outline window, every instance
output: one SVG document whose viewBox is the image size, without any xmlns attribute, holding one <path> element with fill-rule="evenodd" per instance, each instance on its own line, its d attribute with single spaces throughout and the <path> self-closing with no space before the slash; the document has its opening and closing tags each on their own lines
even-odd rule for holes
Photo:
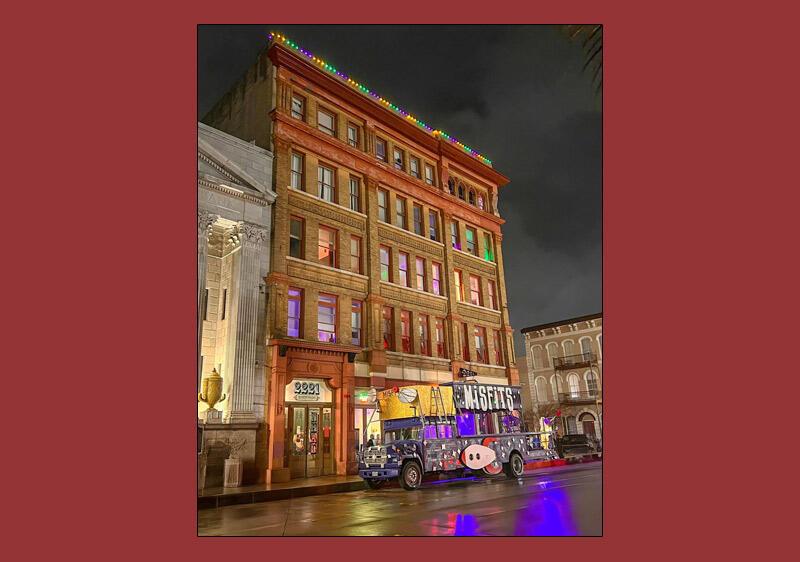
<svg viewBox="0 0 800 562">
<path fill-rule="evenodd" d="M 393 148 L 393 161 L 395 169 L 404 170 L 404 155 L 403 151 L 397 148 Z"/>
<path fill-rule="evenodd" d="M 289 255 L 296 258 L 304 259 L 303 244 L 304 221 L 300 218 L 292 216 L 290 219 L 290 240 Z"/>
<path fill-rule="evenodd" d="M 408 253 L 400 251 L 399 254 L 399 281 L 401 285 L 410 287 L 408 275 L 408 260 L 409 256 Z"/>
<path fill-rule="evenodd" d="M 393 308 L 385 306 L 384 305 L 382 313 L 382 329 L 383 345 L 384 349 L 394 350 L 393 329 Z"/>
<path fill-rule="evenodd" d="M 482 297 L 480 287 L 480 277 L 471 274 L 469 275 L 470 291 L 470 302 L 474 305 L 482 306 Z"/>
<path fill-rule="evenodd" d="M 437 356 L 440 358 L 447 358 L 447 348 L 446 344 L 444 322 L 445 322 L 443 318 L 436 318 L 435 323 L 435 332 L 437 351 Z"/>
<path fill-rule="evenodd" d="M 448 179 L 448 190 L 451 195 L 455 195 L 454 180 L 452 179 Z"/>
<path fill-rule="evenodd" d="M 434 170 L 432 166 L 426 164 L 425 167 L 425 181 L 430 185 L 434 185 Z"/>
<path fill-rule="evenodd" d="M 490 234 L 484 232 L 483 236 L 484 240 L 485 258 L 488 261 L 494 262 L 494 257 L 492 243 Z"/>
<path fill-rule="evenodd" d="M 335 116 L 318 108 L 317 117 L 318 125 L 318 129 L 323 132 L 332 136 L 335 136 Z"/>
<path fill-rule="evenodd" d="M 403 353 L 413 353 L 413 344 L 411 336 L 411 312 L 402 309 L 401 314 L 401 326 L 402 348 Z"/>
<path fill-rule="evenodd" d="M 208 319 L 207 317 L 208 309 L 209 294 L 209 290 L 207 287 L 205 290 L 204 296 L 203 315 L 203 319 L 204 321 Z"/>
<path fill-rule="evenodd" d="M 576 374 L 570 374 L 567 379 L 568 380 L 570 396 L 573 398 L 577 398 L 580 397 L 580 390 L 579 379 Z"/>
<path fill-rule="evenodd" d="M 482 412 L 476 414 L 476 418 L 478 427 L 478 433 L 481 435 L 490 435 L 498 433 L 497 412 Z"/>
<path fill-rule="evenodd" d="M 348 125 L 348 143 L 350 146 L 358 148 L 359 146 L 359 140 L 358 127 L 350 122 Z"/>
<path fill-rule="evenodd" d="M 567 340 L 563 342 L 563 346 L 565 354 L 565 356 L 569 356 L 574 354 L 574 344 L 571 340 Z"/>
<path fill-rule="evenodd" d="M 425 291 L 426 280 L 425 277 L 425 259 L 417 257 L 416 260 L 416 287 L 418 290 Z"/>
<path fill-rule="evenodd" d="M 336 342 L 336 311 L 337 297 L 333 295 L 320 294 L 318 302 L 318 341 L 325 342 Z"/>
<path fill-rule="evenodd" d="M 465 199 L 465 189 L 463 185 L 464 184 L 459 184 L 458 189 L 458 197 L 463 200 Z"/>
<path fill-rule="evenodd" d="M 300 96 L 296 94 L 292 96 L 291 113 L 292 117 L 297 119 L 304 120 L 305 118 L 305 99 Z"/>
<path fill-rule="evenodd" d="M 407 229 L 406 214 L 406 199 L 397 196 L 396 201 L 396 222 L 398 227 L 405 229 Z"/>
<path fill-rule="evenodd" d="M 388 192 L 382 189 L 378 189 L 378 202 L 379 220 L 387 223 L 389 222 L 388 217 Z"/>
<path fill-rule="evenodd" d="M 354 273 L 361 274 L 361 238 L 356 236 L 351 236 L 350 247 L 351 258 L 350 265 L 350 270 Z"/>
<path fill-rule="evenodd" d="M 556 343 L 550 342 L 546 347 L 551 367 L 555 365 L 554 360 L 558 355 L 558 348 Z"/>
<path fill-rule="evenodd" d="M 475 413 L 467 413 L 462 415 L 457 415 L 456 419 L 459 435 L 464 436 L 472 436 L 476 435 Z"/>
<path fill-rule="evenodd" d="M 429 233 L 430 239 L 434 241 L 438 241 L 438 213 L 435 211 L 429 211 Z"/>
<path fill-rule="evenodd" d="M 380 138 L 376 138 L 376 157 L 382 161 L 386 161 L 387 157 L 386 145 L 386 141 Z"/>
<path fill-rule="evenodd" d="M 542 354 L 542 350 L 541 346 L 536 346 L 532 348 L 533 362 L 533 369 L 540 369 L 543 367 Z"/>
<path fill-rule="evenodd" d="M 352 211 L 360 212 L 360 183 L 358 178 L 354 178 L 350 177 L 350 207 Z"/>
<path fill-rule="evenodd" d="M 540 402 L 548 402 L 547 391 L 547 386 L 546 381 L 543 377 L 539 377 L 536 381 L 536 388 L 537 400 Z"/>
<path fill-rule="evenodd" d="M 487 280 L 487 289 L 489 300 L 489 304 L 490 308 L 497 310 L 497 304 L 495 294 L 495 282 L 492 280 Z"/>
<path fill-rule="evenodd" d="M 227 299 L 227 295 L 228 291 L 227 288 L 223 288 L 222 307 L 222 313 L 221 318 L 222 320 L 226 319 Z"/>
<path fill-rule="evenodd" d="M 430 356 L 431 354 L 429 334 L 429 326 L 428 322 L 429 320 L 428 315 L 419 313 L 418 316 L 418 330 L 420 345 L 420 354 L 423 355 Z"/>
<path fill-rule="evenodd" d="M 598 393 L 597 377 L 594 372 L 589 372 L 585 374 L 585 376 L 587 389 L 589 393 L 589 396 L 595 397 Z"/>
<path fill-rule="evenodd" d="M 565 422 L 566 420 L 566 433 L 569 435 L 574 435 L 578 434 L 578 431 L 575 416 L 567 416 Z"/>
<path fill-rule="evenodd" d="M 391 249 L 385 246 L 380 246 L 379 252 L 380 260 L 381 280 L 392 282 L 391 269 Z"/>
<path fill-rule="evenodd" d="M 562 393 L 564 387 L 563 380 L 560 375 L 551 376 L 551 386 L 554 399 L 559 400 L 559 394 Z"/>
<path fill-rule="evenodd" d="M 588 354 L 591 353 L 592 349 L 591 343 L 591 339 L 587 337 L 580 339 L 581 352 L 584 354 Z"/>
<path fill-rule="evenodd" d="M 416 178 L 420 179 L 420 167 L 419 169 L 420 162 L 418 158 L 411 156 L 413 157 L 409 157 L 410 175 Z"/>
<path fill-rule="evenodd" d="M 468 327 L 467 323 L 462 322 L 461 338 L 462 342 L 462 355 L 464 361 L 470 361 L 469 346 L 468 344 L 469 340 L 469 336 Z"/>
<path fill-rule="evenodd" d="M 476 326 L 474 329 L 475 344 L 476 352 L 476 362 L 487 364 L 488 362 L 486 343 L 486 328 Z"/>
<path fill-rule="evenodd" d="M 466 232 L 467 252 L 477 256 L 477 251 L 475 230 L 471 228 L 467 227 Z"/>
<path fill-rule="evenodd" d="M 362 302 L 357 300 L 352 300 L 351 311 L 351 345 L 362 345 L 362 341 L 361 337 L 362 331 Z"/>
<path fill-rule="evenodd" d="M 474 190 L 470 189 L 468 195 L 468 200 L 469 204 L 474 206 L 476 203 Z"/>
<path fill-rule="evenodd" d="M 318 175 L 319 197 L 324 200 L 331 202 L 335 202 L 335 198 L 334 194 L 335 190 L 334 170 L 319 165 L 318 171 Z"/>
<path fill-rule="evenodd" d="M 300 337 L 301 329 L 302 294 L 301 290 L 297 288 L 289 288 L 288 297 L 288 326 L 287 335 L 291 337 Z"/>
<path fill-rule="evenodd" d="M 463 280 L 463 273 L 459 270 L 454 270 L 454 278 L 456 289 L 456 297 L 458 301 L 463 302 L 465 301 L 464 289 Z"/>
<path fill-rule="evenodd" d="M 332 267 L 336 267 L 336 238 L 337 234 L 335 230 L 320 226 L 319 231 L 318 254 L 318 260 L 320 264 Z"/>
<path fill-rule="evenodd" d="M 503 357 L 501 343 L 500 332 L 497 330 L 493 330 L 492 333 L 493 337 L 494 355 L 495 364 L 499 366 L 504 366 Z"/>
<path fill-rule="evenodd" d="M 450 221 L 451 233 L 451 244 L 454 249 L 460 249 L 459 230 L 457 221 Z"/>
<path fill-rule="evenodd" d="M 432 286 L 433 294 L 438 295 L 442 295 L 441 288 L 441 265 L 434 262 L 432 265 Z"/>
<path fill-rule="evenodd" d="M 304 188 L 304 155 L 293 153 L 291 160 L 291 188 L 303 191 Z"/>
<path fill-rule="evenodd" d="M 420 205 L 414 204 L 413 209 L 414 233 L 418 235 L 423 236 L 422 231 L 423 233 L 422 208 Z"/>
</svg>

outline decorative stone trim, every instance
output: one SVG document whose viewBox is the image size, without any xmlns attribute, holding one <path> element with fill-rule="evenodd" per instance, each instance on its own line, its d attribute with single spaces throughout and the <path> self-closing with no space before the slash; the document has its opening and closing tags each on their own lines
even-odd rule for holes
<svg viewBox="0 0 800 562">
<path fill-rule="evenodd" d="M 198 208 L 198 239 L 207 242 L 212 233 L 211 226 L 219 217 L 219 215 L 213 214 Z"/>
<path fill-rule="evenodd" d="M 286 260 L 297 262 L 305 265 L 309 265 L 327 270 L 332 272 L 341 273 L 366 280 L 370 279 L 367 276 L 353 272 L 344 269 L 340 269 L 325 265 L 316 263 L 291 256 L 286 256 Z"/>
<path fill-rule="evenodd" d="M 468 306 L 484 312 L 487 312 L 499 315 L 502 315 L 502 311 L 470 303 L 470 302 L 459 301 L 458 300 L 459 304 Z"/>
<path fill-rule="evenodd" d="M 479 270 L 488 276 L 497 276 L 497 263 L 487 261 L 467 252 L 460 250 L 454 248 L 455 264 L 463 268 L 473 268 Z M 464 257 L 470 258 L 466 261 Z"/>
<path fill-rule="evenodd" d="M 400 245 L 413 248 L 419 251 L 431 253 L 438 259 L 444 259 L 444 250 L 443 244 L 425 239 L 426 238 L 411 233 L 393 225 L 381 222 L 378 226 L 378 233 L 380 238 L 386 240 L 394 242 Z M 389 229 L 394 229 L 398 231 L 397 233 Z"/>
<path fill-rule="evenodd" d="M 398 352 L 386 350 L 387 356 L 395 357 L 412 359 L 426 361 L 431 361 L 445 364 L 449 365 L 451 363 L 451 359 L 440 358 L 436 357 L 422 355 L 410 354 L 402 352 Z"/>
<path fill-rule="evenodd" d="M 263 206 L 267 206 L 267 201 L 263 199 L 242 192 L 236 189 L 210 181 L 203 178 L 198 178 L 198 185 L 216 191 L 223 193 L 232 197 L 240 199 Z"/>
<path fill-rule="evenodd" d="M 289 204 L 306 211 L 318 214 L 326 218 L 340 222 L 354 228 L 362 231 L 366 230 L 366 216 L 304 192 L 289 187 Z M 358 218 L 348 215 L 355 214 Z"/>
<path fill-rule="evenodd" d="M 202 152 L 198 150 L 198 158 L 205 162 L 217 171 L 223 176 L 228 179 L 240 185 L 248 183 L 241 178 L 233 174 L 221 166 L 209 156 Z"/>
</svg>

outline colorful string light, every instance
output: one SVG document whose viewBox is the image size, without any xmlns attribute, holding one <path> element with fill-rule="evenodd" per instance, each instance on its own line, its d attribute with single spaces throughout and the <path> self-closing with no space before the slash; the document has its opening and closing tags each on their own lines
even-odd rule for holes
<svg viewBox="0 0 800 562">
<path fill-rule="evenodd" d="M 425 130 L 434 136 L 439 136 L 449 141 L 473 156 L 488 164 L 492 164 L 492 161 L 440 130 L 431 127 L 382 97 L 363 85 L 338 70 L 327 62 L 296 44 L 277 32 L 269 32 L 268 40 L 275 41 L 292 48 L 322 68 L 335 75 L 352 87 L 372 97 L 379 103 L 396 112 Z"/>
</svg>

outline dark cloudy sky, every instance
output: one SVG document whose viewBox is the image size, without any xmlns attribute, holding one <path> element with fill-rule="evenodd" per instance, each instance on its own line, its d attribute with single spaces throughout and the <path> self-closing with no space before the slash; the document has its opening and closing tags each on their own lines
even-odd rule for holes
<svg viewBox="0 0 800 562">
<path fill-rule="evenodd" d="M 277 30 L 423 121 L 452 135 L 492 160 L 494 167 L 512 180 L 500 190 L 500 214 L 505 219 L 503 249 L 510 316 L 518 355 L 523 355 L 521 328 L 601 311 L 602 155 L 602 119 L 600 98 L 595 97 L 590 75 L 581 71 L 585 56 L 579 43 L 570 42 L 555 26 L 315 26 L 274 24 L 263 26 L 199 26 L 198 31 L 198 121 L 253 63 L 270 29 Z"/>
</svg>

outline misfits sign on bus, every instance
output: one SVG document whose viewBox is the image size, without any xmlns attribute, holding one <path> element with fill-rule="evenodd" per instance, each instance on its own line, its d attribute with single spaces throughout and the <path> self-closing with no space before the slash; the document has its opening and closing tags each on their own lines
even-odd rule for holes
<svg viewBox="0 0 800 562">
<path fill-rule="evenodd" d="M 476 384 L 453 382 L 453 398 L 456 408 L 461 409 L 478 411 L 521 410 L 521 394 L 519 386 Z"/>
</svg>

